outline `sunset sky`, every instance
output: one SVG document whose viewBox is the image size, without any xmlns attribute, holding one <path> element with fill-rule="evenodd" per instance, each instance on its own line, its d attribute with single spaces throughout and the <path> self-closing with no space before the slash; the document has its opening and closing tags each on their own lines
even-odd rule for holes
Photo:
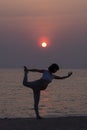
<svg viewBox="0 0 87 130">
<path fill-rule="evenodd" d="M 59 64 L 60 68 L 87 68 L 87 0 L 0 0 L 0 66 L 1 68 L 6 67 L 4 68 L 13 67 L 21 67 L 25 65 L 36 68 L 41 67 L 39 68 L 46 67 L 52 63 L 55 62 Z M 48 46 L 44 48 L 41 46 L 41 42 L 47 42 Z"/>
</svg>

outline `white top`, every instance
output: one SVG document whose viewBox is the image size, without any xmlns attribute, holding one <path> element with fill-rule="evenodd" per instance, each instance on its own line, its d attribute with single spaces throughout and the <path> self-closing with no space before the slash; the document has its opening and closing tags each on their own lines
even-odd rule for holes
<svg viewBox="0 0 87 130">
<path fill-rule="evenodd" d="M 48 70 L 45 70 L 41 79 L 43 79 L 49 82 L 52 82 L 53 78 L 54 80 L 54 75 L 50 74 Z"/>
</svg>

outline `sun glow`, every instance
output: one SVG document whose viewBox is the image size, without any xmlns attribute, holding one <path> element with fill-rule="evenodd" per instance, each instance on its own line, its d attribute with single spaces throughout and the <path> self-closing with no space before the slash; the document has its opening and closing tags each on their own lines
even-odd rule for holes
<svg viewBox="0 0 87 130">
<path fill-rule="evenodd" d="M 45 48 L 47 48 L 49 45 L 49 39 L 46 37 L 42 37 L 40 38 L 38 44 L 39 42 L 40 47 Z"/>
</svg>

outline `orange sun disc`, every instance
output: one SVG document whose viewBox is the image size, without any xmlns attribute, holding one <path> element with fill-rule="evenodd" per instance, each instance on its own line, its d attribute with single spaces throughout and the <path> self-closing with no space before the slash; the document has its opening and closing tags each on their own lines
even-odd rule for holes
<svg viewBox="0 0 87 130">
<path fill-rule="evenodd" d="M 42 47 L 47 47 L 47 43 L 46 42 L 42 42 L 41 46 L 42 44 Z"/>
</svg>

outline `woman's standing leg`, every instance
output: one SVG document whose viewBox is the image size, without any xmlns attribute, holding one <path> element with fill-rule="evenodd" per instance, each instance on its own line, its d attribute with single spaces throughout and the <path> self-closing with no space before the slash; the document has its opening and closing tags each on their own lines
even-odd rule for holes
<svg viewBox="0 0 87 130">
<path fill-rule="evenodd" d="M 34 98 L 34 108 L 36 116 L 37 119 L 41 119 L 41 117 L 40 117 L 38 108 L 40 97 L 40 90 L 37 91 L 33 90 Z"/>
</svg>

